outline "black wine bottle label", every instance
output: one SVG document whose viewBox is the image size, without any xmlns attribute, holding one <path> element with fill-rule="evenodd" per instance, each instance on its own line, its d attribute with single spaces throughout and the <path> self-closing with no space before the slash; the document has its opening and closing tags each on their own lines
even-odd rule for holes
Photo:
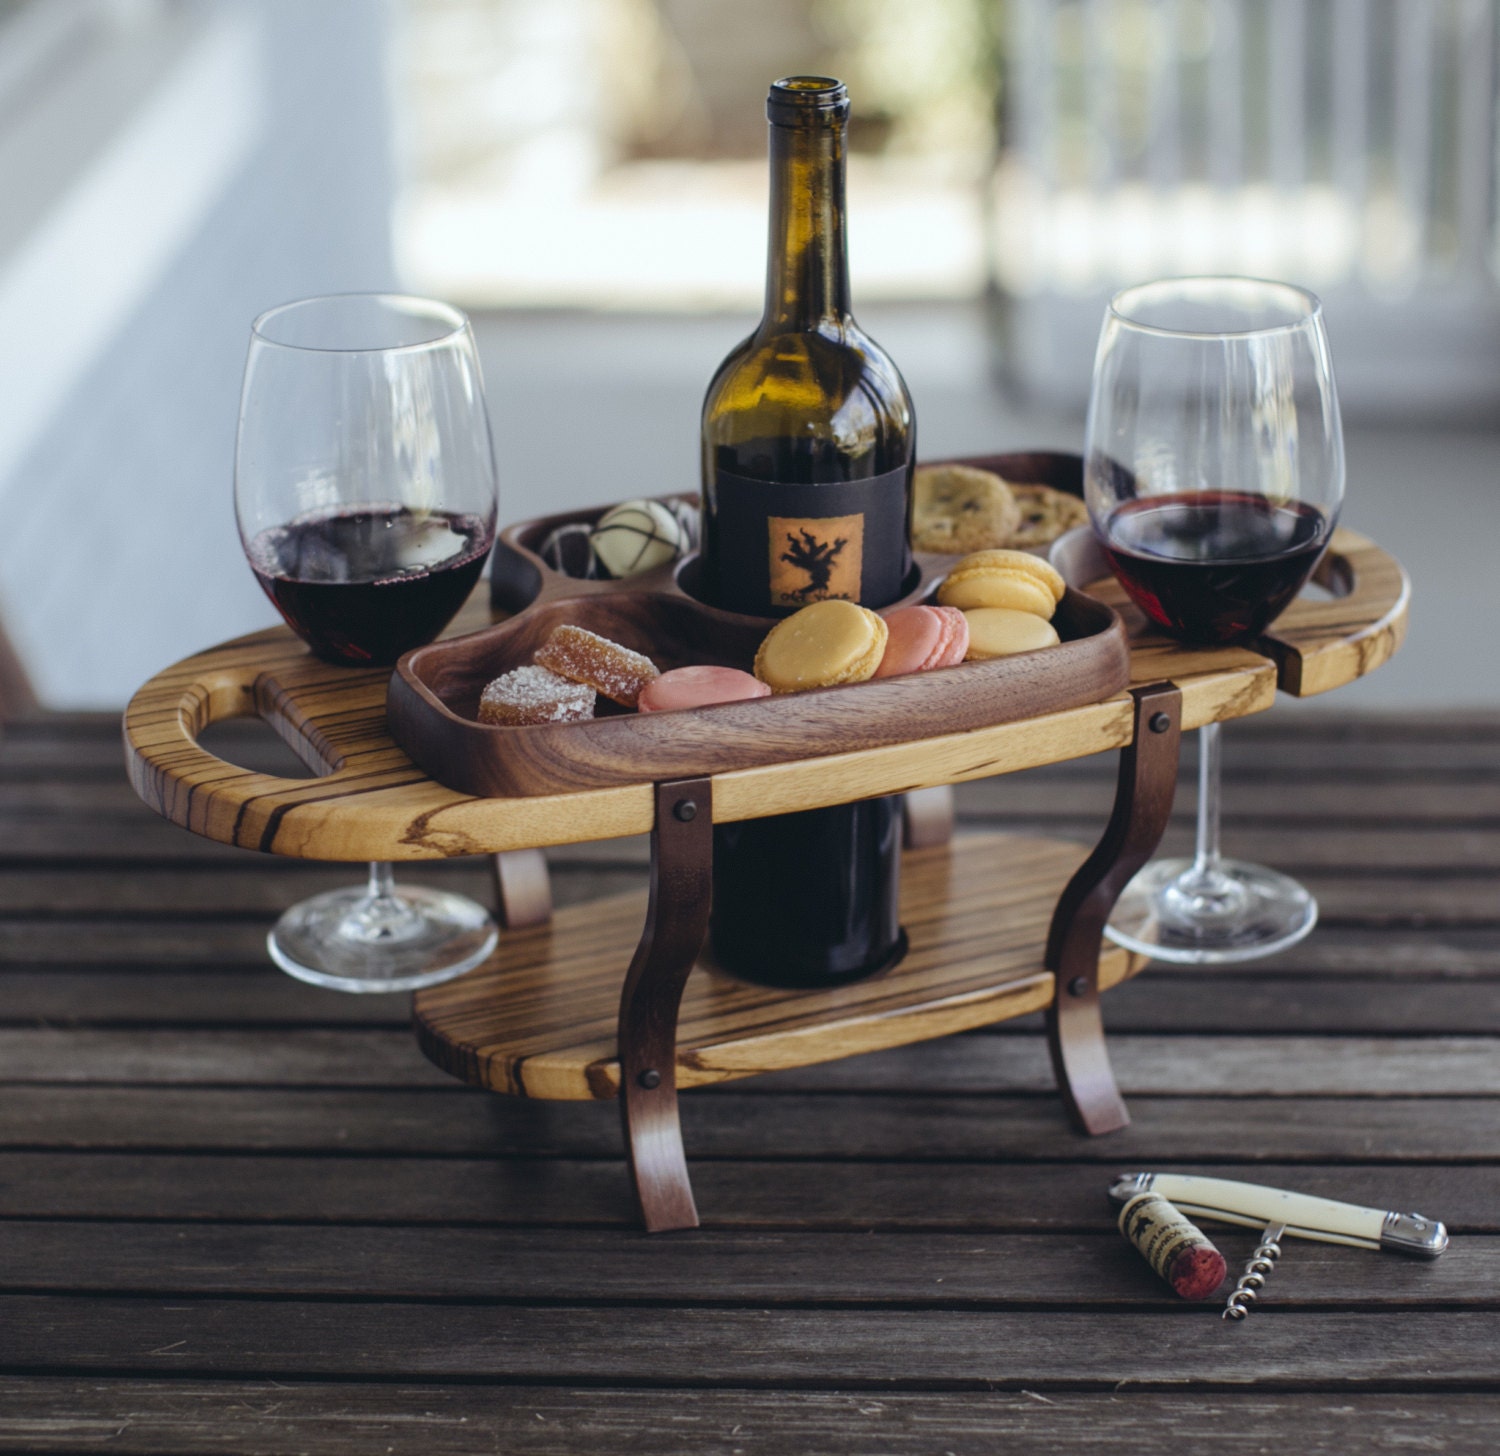
<svg viewBox="0 0 1500 1456">
<path fill-rule="evenodd" d="M 877 609 L 899 598 L 909 557 L 906 547 L 909 465 L 884 474 L 846 483 L 786 484 L 747 478 L 722 470 L 715 472 L 717 560 L 715 604 L 728 610 L 762 616 L 783 615 L 824 599 L 843 598 Z"/>
</svg>

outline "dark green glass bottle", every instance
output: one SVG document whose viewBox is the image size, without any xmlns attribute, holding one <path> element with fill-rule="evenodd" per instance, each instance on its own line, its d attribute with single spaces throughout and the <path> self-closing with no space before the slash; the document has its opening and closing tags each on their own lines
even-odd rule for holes
<svg viewBox="0 0 1500 1456">
<path fill-rule="evenodd" d="M 841 596 L 878 610 L 903 595 L 912 572 L 908 533 L 916 423 L 906 386 L 888 355 L 855 324 L 850 312 L 845 226 L 845 154 L 849 102 L 844 84 L 827 77 L 792 77 L 773 84 L 768 100 L 771 177 L 770 238 L 765 312 L 756 330 L 725 359 L 709 386 L 703 410 L 703 592 L 709 601 L 728 610 L 768 617 L 784 616 L 818 600 Z M 900 800 L 890 798 L 720 826 L 716 829 L 712 940 L 716 961 L 745 980 L 810 988 L 853 980 L 885 968 L 899 953 Z"/>
</svg>

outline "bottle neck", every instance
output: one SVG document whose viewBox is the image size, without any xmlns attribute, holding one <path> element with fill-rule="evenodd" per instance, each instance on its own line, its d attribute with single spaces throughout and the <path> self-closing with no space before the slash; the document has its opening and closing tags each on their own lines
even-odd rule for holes
<svg viewBox="0 0 1500 1456">
<path fill-rule="evenodd" d="M 845 125 L 841 122 L 806 126 L 770 125 L 770 228 L 766 300 L 762 329 L 768 331 L 805 330 L 827 321 L 839 322 L 849 316 L 849 290 L 845 226 Z"/>
</svg>

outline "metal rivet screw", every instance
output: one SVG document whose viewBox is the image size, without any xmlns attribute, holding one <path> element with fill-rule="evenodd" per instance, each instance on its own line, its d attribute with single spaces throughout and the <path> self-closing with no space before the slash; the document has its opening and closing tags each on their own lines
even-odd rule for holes
<svg viewBox="0 0 1500 1456">
<path fill-rule="evenodd" d="M 1151 732 L 1158 734 L 1166 733 L 1171 726 L 1171 717 L 1165 712 L 1158 712 L 1149 719 L 1149 727 Z"/>
<path fill-rule="evenodd" d="M 661 1074 L 656 1069 L 647 1069 L 639 1073 L 637 1080 L 640 1086 L 648 1090 L 654 1089 L 661 1084 Z"/>
<path fill-rule="evenodd" d="M 1068 992 L 1075 997 L 1081 997 L 1085 995 L 1090 987 L 1087 977 L 1081 975 L 1073 978 L 1068 985 Z"/>
<path fill-rule="evenodd" d="M 682 799 L 677 802 L 673 810 L 674 817 L 681 822 L 690 822 L 696 817 L 697 811 L 696 802 L 690 799 Z"/>
</svg>

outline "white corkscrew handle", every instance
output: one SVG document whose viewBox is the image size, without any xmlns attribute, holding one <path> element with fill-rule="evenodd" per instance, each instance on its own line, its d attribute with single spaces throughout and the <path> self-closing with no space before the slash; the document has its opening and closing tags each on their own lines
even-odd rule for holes
<svg viewBox="0 0 1500 1456">
<path fill-rule="evenodd" d="M 1449 1236 L 1443 1223 L 1419 1215 L 1389 1212 L 1245 1182 L 1177 1173 L 1139 1173 L 1124 1175 L 1109 1190 L 1117 1202 L 1144 1191 L 1156 1191 L 1187 1213 L 1248 1227 L 1284 1226 L 1286 1235 L 1431 1258 L 1439 1256 L 1448 1246 Z"/>
</svg>

